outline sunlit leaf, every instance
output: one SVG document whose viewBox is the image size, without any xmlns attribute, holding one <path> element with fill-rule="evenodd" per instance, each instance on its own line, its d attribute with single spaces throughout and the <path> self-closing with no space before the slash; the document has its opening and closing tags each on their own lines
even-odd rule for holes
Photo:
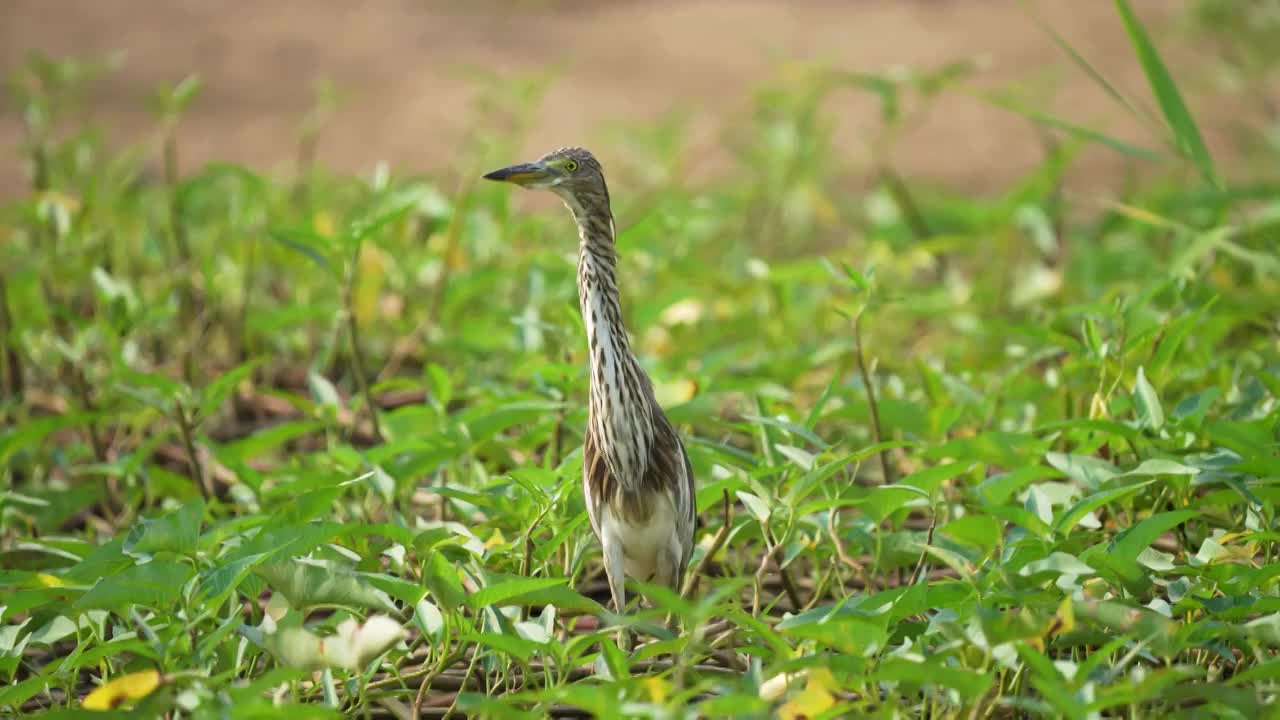
<svg viewBox="0 0 1280 720">
<path fill-rule="evenodd" d="M 162 676 L 156 669 L 128 674 L 115 678 L 89 693 L 82 702 L 82 707 L 91 710 L 111 710 L 131 701 L 142 699 L 156 690 L 164 680 Z"/>
</svg>

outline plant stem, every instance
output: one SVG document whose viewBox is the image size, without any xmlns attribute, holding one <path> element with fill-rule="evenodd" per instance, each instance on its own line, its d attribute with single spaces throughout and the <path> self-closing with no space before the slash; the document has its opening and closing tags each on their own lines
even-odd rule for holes
<svg viewBox="0 0 1280 720">
<path fill-rule="evenodd" d="M 7 274 L 0 273 L 0 341 L 3 345 L 3 351 L 0 355 L 0 388 L 6 397 L 16 401 L 23 395 L 24 383 L 22 359 L 17 349 L 15 339 L 16 332 L 8 300 Z"/>
<path fill-rule="evenodd" d="M 881 443 L 883 436 L 875 389 L 870 377 L 865 359 L 864 348 L 861 331 L 861 324 L 863 313 L 859 311 L 854 320 L 855 357 L 864 386 L 866 390 L 872 425 L 873 441 L 877 444 Z M 881 449 L 878 454 L 882 470 L 884 484 L 892 484 L 894 480 L 894 475 L 888 459 L 888 449 Z"/>
<path fill-rule="evenodd" d="M 358 388 L 362 395 L 371 421 L 372 431 L 375 442 L 384 442 L 379 422 L 377 409 L 368 383 L 359 332 L 359 325 L 353 304 L 353 293 L 358 271 L 358 264 L 363 243 L 356 242 L 348 268 L 342 293 L 342 300 L 348 332 L 353 368 Z"/>
<path fill-rule="evenodd" d="M 181 401 L 175 399 L 175 414 L 186 453 L 187 453 L 190 471 L 193 475 L 193 479 L 206 503 L 211 500 L 211 493 L 207 485 L 204 471 L 194 444 L 192 420 Z"/>
</svg>

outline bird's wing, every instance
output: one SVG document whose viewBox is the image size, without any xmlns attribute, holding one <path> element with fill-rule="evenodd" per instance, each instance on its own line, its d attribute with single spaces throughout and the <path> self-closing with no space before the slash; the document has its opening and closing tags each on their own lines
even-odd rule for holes
<svg viewBox="0 0 1280 720">
<path fill-rule="evenodd" d="M 664 416 L 660 416 L 654 443 L 651 448 L 644 484 L 649 490 L 667 494 L 671 499 L 675 514 L 675 528 L 680 550 L 678 577 L 683 577 L 683 571 L 692 552 L 696 518 L 695 484 L 688 455 L 679 436 Z"/>
<path fill-rule="evenodd" d="M 608 468 L 604 457 L 600 450 L 594 433 L 589 424 L 584 439 L 582 454 L 583 458 L 583 478 L 584 500 L 592 529 L 598 538 L 600 534 L 600 524 L 598 506 L 606 499 L 605 494 L 609 484 Z"/>
<path fill-rule="evenodd" d="M 682 442 L 677 437 L 677 443 L 683 459 L 684 478 L 674 493 L 677 513 L 677 530 L 682 543 L 683 550 L 678 576 L 682 579 L 692 553 L 696 521 L 696 501 L 695 482 L 688 454 Z"/>
</svg>

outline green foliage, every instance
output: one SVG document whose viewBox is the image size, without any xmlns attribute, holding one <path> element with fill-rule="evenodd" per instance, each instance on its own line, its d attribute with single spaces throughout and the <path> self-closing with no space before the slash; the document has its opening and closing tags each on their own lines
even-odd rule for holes
<svg viewBox="0 0 1280 720">
<path fill-rule="evenodd" d="M 174 717 L 339 717 L 450 709 L 487 717 L 540 717 L 571 708 L 607 715 L 690 717 L 1261 715 L 1280 689 L 1276 502 L 1280 465 L 1280 267 L 1274 258 L 1280 211 L 1275 192 L 1214 163 L 1169 68 L 1126 1 L 1116 3 L 1160 111 L 1151 140 L 1170 139 L 1168 156 L 1000 97 L 995 99 L 1069 139 L 1103 143 L 1134 157 L 1148 178 L 1096 214 L 1060 215 L 1057 185 L 1070 157 L 1057 155 L 1002 198 L 982 200 L 920 190 L 892 171 L 889 149 L 909 115 L 977 70 L 970 62 L 887 76 L 791 66 L 727 132 L 730 171 L 696 188 L 683 179 L 680 122 L 622 133 L 634 163 L 611 162 L 626 320 L 661 401 L 688 438 L 701 519 L 689 598 L 650 588 L 653 605 L 618 617 L 600 604 L 608 596 L 579 488 L 587 375 L 574 278 L 572 231 L 563 215 L 515 213 L 504 189 L 431 177 L 331 177 L 310 161 L 328 94 L 300 134 L 303 176 L 284 183 L 242 167 L 176 168 L 150 180 L 142 153 L 111 154 L 95 132 L 53 136 L 53 121 L 71 123 L 91 66 L 35 59 L 14 85 L 28 118 L 33 191 L 0 211 L 4 353 L 0 351 L 0 710 L 88 716 L 85 704 Z M 461 155 L 480 169 L 507 162 L 543 79 L 483 92 L 477 111 L 491 123 Z M 847 167 L 831 144 L 832 112 L 865 91 L 884 109 L 875 168 Z M 166 159 L 182 117 L 202 112 L 194 77 L 159 96 Z M 1073 62 L 1130 112 L 1147 116 L 1056 33 Z M 848 176 L 867 171 L 884 183 L 865 197 L 843 191 Z M 615 625 L 629 625 L 642 642 L 630 657 L 614 643 Z M 1194 183 L 1168 162 L 1188 160 Z"/>
</svg>

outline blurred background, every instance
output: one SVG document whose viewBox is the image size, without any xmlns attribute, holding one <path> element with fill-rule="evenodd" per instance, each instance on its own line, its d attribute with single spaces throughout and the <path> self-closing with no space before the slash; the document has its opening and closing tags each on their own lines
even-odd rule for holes
<svg viewBox="0 0 1280 720">
<path fill-rule="evenodd" d="M 318 162 L 336 171 L 367 172 L 380 160 L 403 172 L 471 172 L 457 152 L 496 109 L 490 97 L 522 93 L 520 151 L 529 156 L 563 144 L 589 144 L 609 161 L 612 128 L 620 123 L 679 117 L 691 173 L 716 168 L 726 130 L 759 99 L 757 89 L 770 82 L 785 86 L 796 62 L 817 61 L 843 70 L 892 76 L 895 69 L 935 70 L 949 63 L 974 63 L 962 88 L 948 87 L 900 129 L 888 151 L 897 170 L 914 181 L 979 193 L 995 191 L 1044 161 L 1043 137 L 1027 119 L 981 100 L 979 90 L 1019 96 L 1025 104 L 1124 140 L 1156 142 L 1039 28 L 1028 7 L 1126 93 L 1149 98 L 1139 63 L 1110 1 L 1018 3 L 1011 0 L 618 0 L 606 3 L 575 0 L 441 2 L 437 0 L 214 2 L 191 0 L 74 1 L 70 0 L 6 0 L 0 14 L 0 72 L 11 78 L 33 50 L 56 58 L 109 59 L 110 70 L 96 81 L 81 120 L 103 126 L 112 142 L 127 143 L 150 137 L 158 122 L 147 101 L 160 88 L 197 74 L 203 86 L 178 131 L 186 170 L 212 160 L 243 162 L 260 169 L 287 168 L 297 161 L 297 139 L 309 116 L 316 122 Z M 1247 75 L 1259 59 L 1230 52 L 1246 0 L 1140 0 L 1134 4 L 1176 75 L 1219 165 L 1231 167 L 1242 153 L 1233 139 L 1238 127 L 1258 127 L 1268 104 Z M 835 119 L 835 146 L 855 164 L 868 160 L 881 123 L 881 105 L 873 93 L 840 93 L 823 100 Z M 1132 160 L 1104 149 L 1090 148 L 1072 162 L 1067 187 L 1118 189 Z M 0 150 L 13 158 L 24 135 L 21 113 L 10 105 L 0 118 Z M 19 163 L 0 164 L 0 192 L 10 197 L 26 184 Z"/>
</svg>

